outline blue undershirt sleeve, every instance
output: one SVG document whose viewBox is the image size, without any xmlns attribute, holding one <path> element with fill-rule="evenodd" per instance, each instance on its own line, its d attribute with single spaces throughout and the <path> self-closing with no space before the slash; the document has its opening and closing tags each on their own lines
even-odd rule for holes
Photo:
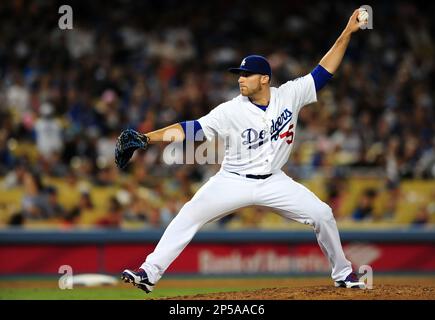
<svg viewBox="0 0 435 320">
<path fill-rule="evenodd" d="M 195 141 L 195 138 L 198 131 L 202 130 L 202 128 L 200 124 L 197 120 L 193 120 L 189 121 L 184 121 L 179 123 L 183 129 L 185 136 L 185 140 L 191 141 Z"/>
<path fill-rule="evenodd" d="M 328 81 L 332 78 L 333 74 L 330 73 L 324 68 L 320 65 L 318 65 L 312 70 L 311 74 L 314 80 L 316 91 L 318 91 L 324 87 Z"/>
</svg>

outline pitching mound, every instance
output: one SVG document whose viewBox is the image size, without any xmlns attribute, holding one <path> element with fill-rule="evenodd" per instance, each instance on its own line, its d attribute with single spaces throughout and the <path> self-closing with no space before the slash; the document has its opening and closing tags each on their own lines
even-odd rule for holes
<svg viewBox="0 0 435 320">
<path fill-rule="evenodd" d="M 179 296 L 172 298 L 167 298 L 167 300 L 415 300 L 435 300 L 435 288 L 431 286 L 413 285 L 400 286 L 388 285 L 378 285 L 369 290 L 337 288 L 329 286 L 325 286 L 305 288 L 268 288 L 248 291 L 236 292 L 230 292 L 207 294 L 202 294 L 187 296 Z"/>
</svg>

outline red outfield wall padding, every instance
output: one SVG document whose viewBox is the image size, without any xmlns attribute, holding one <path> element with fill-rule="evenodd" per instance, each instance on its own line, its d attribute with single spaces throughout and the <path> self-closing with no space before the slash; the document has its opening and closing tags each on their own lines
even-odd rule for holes
<svg viewBox="0 0 435 320">
<path fill-rule="evenodd" d="M 275 273 L 279 274 L 305 272 L 324 272 L 329 273 L 330 269 L 327 261 L 316 243 L 287 244 L 277 243 L 224 244 L 220 243 L 191 243 L 168 269 L 168 273 L 230 274 L 267 273 Z M 27 274 L 57 274 L 60 266 L 65 265 L 70 265 L 75 273 L 103 272 L 117 274 L 125 268 L 137 268 L 154 248 L 154 244 L 123 243 L 122 244 L 78 245 L 20 245 L 0 246 L 0 275 Z M 344 243 L 344 250 L 346 255 L 354 264 L 356 268 L 362 265 L 370 265 L 374 272 L 407 271 L 435 271 L 435 247 L 430 243 L 415 243 L 411 244 L 401 243 L 352 243 Z"/>
</svg>

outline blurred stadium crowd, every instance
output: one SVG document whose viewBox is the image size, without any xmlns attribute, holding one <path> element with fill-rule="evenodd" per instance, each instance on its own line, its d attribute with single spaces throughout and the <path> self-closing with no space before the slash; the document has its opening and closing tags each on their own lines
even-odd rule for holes
<svg viewBox="0 0 435 320">
<path fill-rule="evenodd" d="M 152 146 L 146 153 L 137 152 L 127 172 L 121 172 L 114 166 L 114 150 L 117 137 L 123 128 L 131 127 L 146 133 L 180 121 L 197 119 L 219 104 L 238 94 L 237 78 L 226 72 L 227 67 L 237 65 L 245 55 L 255 53 L 267 56 L 273 68 L 273 86 L 309 73 L 334 43 L 351 13 L 360 4 L 349 2 L 303 2 L 207 1 L 199 5 L 192 1 L 91 1 L 73 3 L 74 30 L 59 30 L 58 25 L 60 1 L 27 1 L 0 2 L 0 173 L 1 189 L 0 212 L 2 225 L 19 225 L 50 221 L 63 226 L 87 225 L 92 226 L 119 227 L 130 223 L 141 226 L 157 227 L 166 225 L 203 182 L 218 170 L 219 165 L 164 165 L 161 156 L 164 146 Z M 353 36 L 344 61 L 334 78 L 319 94 L 319 102 L 303 109 L 299 120 L 294 150 L 285 170 L 296 179 L 302 181 L 332 206 L 338 219 L 395 221 L 402 200 L 408 204 L 414 199 L 415 206 L 405 207 L 408 215 L 400 222 L 419 224 L 435 223 L 434 61 L 434 24 L 431 18 L 429 4 L 376 2 L 374 7 L 374 29 L 359 32 Z M 256 212 L 240 212 L 218 222 L 221 227 L 274 225 L 282 226 L 282 222 L 257 209 L 246 209 Z"/>
</svg>

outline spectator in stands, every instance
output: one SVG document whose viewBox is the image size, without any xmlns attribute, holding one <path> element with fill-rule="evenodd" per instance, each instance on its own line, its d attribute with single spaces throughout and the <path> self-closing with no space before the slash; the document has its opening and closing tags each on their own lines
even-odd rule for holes
<svg viewBox="0 0 435 320">
<path fill-rule="evenodd" d="M 81 210 L 90 210 L 94 209 L 94 204 L 89 191 L 85 190 L 80 193 L 80 198 L 78 208 Z"/>
<path fill-rule="evenodd" d="M 54 153 L 60 153 L 63 148 L 62 129 L 60 125 L 54 117 L 54 106 L 50 103 L 46 102 L 41 105 L 40 110 L 40 117 L 36 121 L 35 125 L 36 137 L 36 142 L 38 150 L 41 156 L 45 158 L 49 158 Z"/>
<path fill-rule="evenodd" d="M 377 194 L 377 190 L 370 188 L 369 188 L 365 190 L 364 191 L 359 201 L 357 206 L 352 213 L 352 218 L 357 221 L 366 220 L 371 220 L 373 219 L 374 209 L 374 202 L 376 198 Z"/>
<path fill-rule="evenodd" d="M 59 122 L 55 117 L 55 113 L 54 106 L 48 102 L 44 102 L 40 108 L 40 117 L 36 120 L 34 128 L 36 136 L 36 143 L 40 158 L 41 167 L 46 172 L 53 175 L 58 175 L 63 174 L 65 170 L 60 162 L 61 161 L 60 156 L 64 147 L 63 130 Z"/>
<path fill-rule="evenodd" d="M 159 209 L 160 208 L 156 205 L 152 205 L 147 211 L 147 225 L 151 227 L 158 228 L 161 226 L 161 219 Z"/>
<path fill-rule="evenodd" d="M 79 223 L 80 219 L 83 215 L 90 215 L 94 214 L 93 210 L 94 206 L 90 193 L 86 189 L 80 193 L 80 198 L 78 204 L 70 210 L 66 211 L 63 217 L 62 222 L 62 227 L 66 229 L 75 227 Z"/>
<path fill-rule="evenodd" d="M 3 188 L 8 189 L 16 188 L 24 185 L 24 178 L 27 172 L 28 172 L 28 168 L 30 165 L 27 160 L 22 159 L 18 159 L 18 160 L 15 165 L 13 170 L 8 172 L 5 176 L 3 180 Z"/>
<path fill-rule="evenodd" d="M 74 207 L 73 209 L 68 212 L 67 213 L 63 218 L 61 222 L 60 227 L 63 229 L 71 229 L 77 226 L 78 223 L 80 218 L 81 213 L 78 207 Z"/>
<path fill-rule="evenodd" d="M 401 196 L 400 184 L 399 181 L 388 181 L 387 180 L 386 185 L 384 192 L 386 193 L 386 197 L 385 206 L 382 216 L 385 219 L 391 220 L 395 217 Z"/>
<path fill-rule="evenodd" d="M 108 228 L 112 228 L 116 229 L 121 227 L 122 220 L 123 216 L 123 212 L 122 207 L 118 200 L 117 201 L 116 197 L 111 197 L 109 201 L 108 210 L 106 215 L 102 218 L 97 221 L 96 224 L 99 227 Z"/>
<path fill-rule="evenodd" d="M 24 194 L 21 203 L 21 210 L 13 214 L 9 221 L 9 224 L 14 225 L 23 225 L 27 221 L 42 220 L 47 218 L 48 199 L 46 196 L 40 175 L 30 171 L 26 170 L 23 174 L 23 182 Z"/>
<path fill-rule="evenodd" d="M 160 209 L 160 214 L 159 212 L 160 218 L 160 225 L 163 227 L 169 226 L 168 225 L 178 212 L 180 208 L 180 207 L 175 199 L 171 197 L 168 197 L 164 203 L 164 204 Z"/>
<path fill-rule="evenodd" d="M 126 221 L 135 222 L 139 222 L 146 223 L 147 221 L 147 211 L 150 207 L 149 203 L 144 199 L 139 197 L 136 193 L 131 196 L 131 201 L 129 201 L 129 203 L 124 213 L 123 219 Z"/>
<path fill-rule="evenodd" d="M 15 158 L 10 149 L 7 142 L 8 138 L 8 131 L 4 129 L 2 129 L 1 124 L 2 126 L 2 122 L 0 122 L 0 175 L 5 175 L 8 171 L 10 169 L 14 167 L 14 164 Z M 4 116 L 0 112 L 0 117 Z"/>
<path fill-rule="evenodd" d="M 430 220 L 430 215 L 427 206 L 423 205 L 421 205 L 415 215 L 413 219 L 411 224 L 416 227 L 426 225 Z"/>
<path fill-rule="evenodd" d="M 416 213 L 412 223 L 413 226 L 421 226 L 429 224 L 433 219 L 435 216 L 435 191 L 433 191 L 430 199 L 428 202 L 421 205 Z"/>
<path fill-rule="evenodd" d="M 10 85 L 6 89 L 6 95 L 5 93 L 8 108 L 11 112 L 17 114 L 18 119 L 22 120 L 27 113 L 28 115 L 31 111 L 30 96 L 30 90 L 29 86 L 25 82 L 22 73 L 19 73 L 17 69 L 12 68 L 8 71 L 11 72 L 7 74 Z"/>
<path fill-rule="evenodd" d="M 346 179 L 340 175 L 336 175 L 328 180 L 326 184 L 327 196 L 327 203 L 331 208 L 334 215 L 336 219 L 340 219 L 341 210 L 343 203 L 345 199 L 347 188 Z"/>
<path fill-rule="evenodd" d="M 45 194 L 47 198 L 47 204 L 45 210 L 44 216 L 48 218 L 61 218 L 65 216 L 66 212 L 66 211 L 63 206 L 59 202 L 58 191 L 56 187 L 54 186 L 48 186 L 44 191 Z"/>
<path fill-rule="evenodd" d="M 360 152 L 361 147 L 362 147 L 360 138 L 357 131 L 355 131 L 355 124 L 353 123 L 353 119 L 349 116 L 343 116 L 338 120 L 339 125 L 336 131 L 332 134 L 331 138 L 338 152 L 335 160 L 335 164 L 342 165 L 352 164 L 356 162 L 359 158 Z"/>
</svg>

